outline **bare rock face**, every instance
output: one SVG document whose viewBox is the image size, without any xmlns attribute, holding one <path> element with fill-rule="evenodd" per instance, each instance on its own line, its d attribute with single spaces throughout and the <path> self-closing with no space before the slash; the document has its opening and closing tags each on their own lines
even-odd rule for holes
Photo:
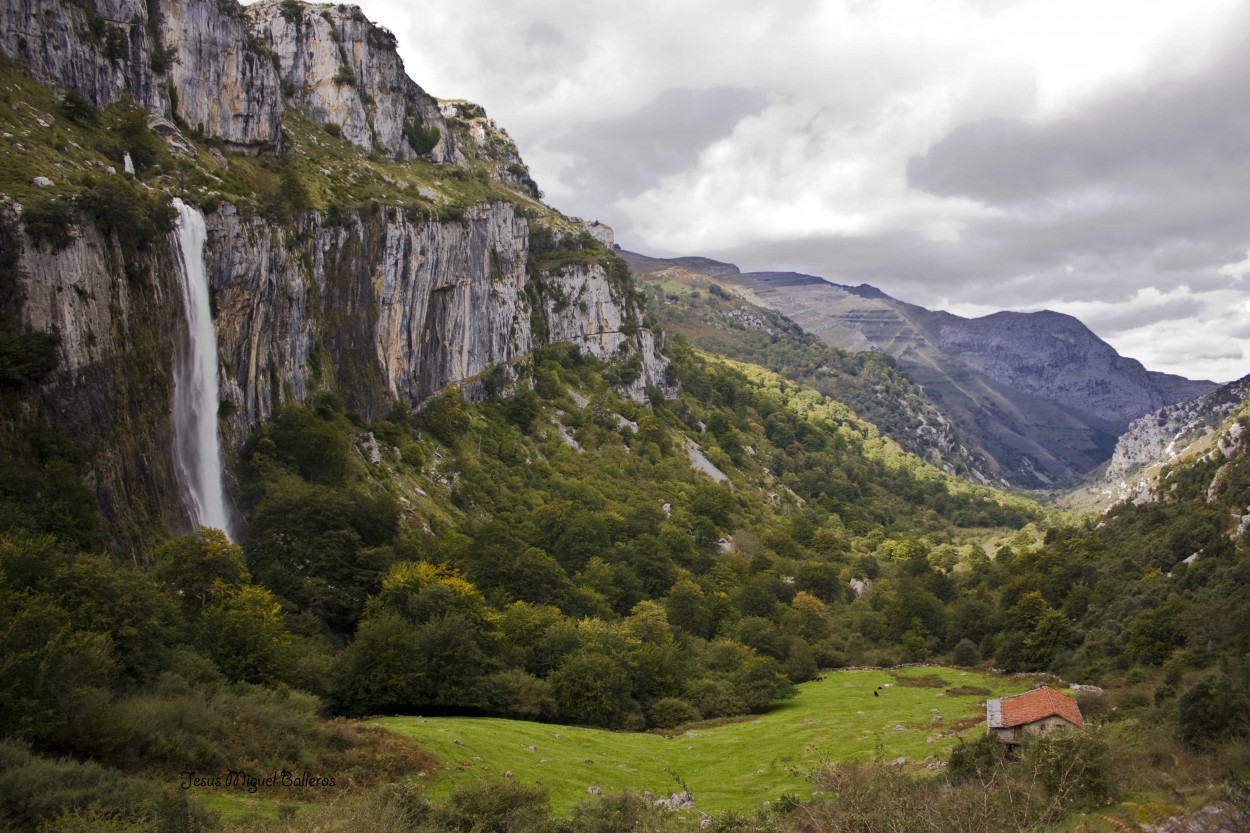
<svg viewBox="0 0 1250 833">
<path fill-rule="evenodd" d="M 29 68 L 35 77 L 57 89 L 77 91 L 97 106 L 107 105 L 127 94 L 148 109 L 163 110 L 168 104 L 159 78 L 152 70 L 150 59 L 154 47 L 148 10 L 143 0 L 99 0 L 93 3 L 73 3 L 62 0 L 6 0 L 0 7 L 0 53 Z"/>
<path fill-rule="evenodd" d="M 507 132 L 488 116 L 480 105 L 462 100 L 441 100 L 439 104 L 440 113 L 455 138 L 453 160 L 458 165 L 484 168 L 498 181 L 528 194 L 536 200 L 540 199 L 541 194 L 515 144 Z"/>
<path fill-rule="evenodd" d="M 1105 482 L 1120 483 L 1135 472 L 1147 466 L 1167 462 L 1181 455 L 1182 451 L 1195 441 L 1212 432 L 1250 397 L 1250 376 L 1191 400 L 1170 405 L 1133 421 L 1126 432 L 1121 436 L 1104 477 Z"/>
<path fill-rule="evenodd" d="M 216 0 L 161 0 L 160 30 L 163 43 L 173 56 L 167 73 L 175 93 L 174 113 L 192 127 L 242 149 L 264 146 L 280 147 L 282 117 L 284 108 L 278 71 L 273 59 L 252 43 L 241 9 Z"/>
<path fill-rule="evenodd" d="M 304 400 L 315 382 L 337 388 L 360 414 L 378 417 L 395 399 L 415 406 L 447 385 L 462 382 L 547 343 L 569 342 L 604 360 L 619 359 L 637 353 L 639 372 L 625 391 L 641 401 L 649 385 L 665 388 L 666 361 L 658 355 L 652 334 L 639 328 L 638 314 L 619 300 L 602 267 L 572 266 L 544 280 L 550 292 L 539 312 L 546 319 L 547 339 L 541 343 L 531 330 L 531 303 L 527 294 L 528 223 L 514 205 L 497 202 L 472 208 L 463 221 L 410 220 L 401 212 L 354 212 L 338 225 L 316 212 L 300 218 L 295 236 L 224 206 L 208 217 L 207 266 L 215 294 L 222 397 L 232 404 L 228 439 L 237 444 L 284 399 Z"/>
<path fill-rule="evenodd" d="M 126 277 L 123 253 L 115 239 L 84 223 L 64 249 L 53 250 L 46 246 L 22 245 L 18 255 L 24 297 L 23 326 L 33 332 L 55 332 L 59 337 L 57 369 L 45 380 L 38 397 L 44 414 L 73 438 L 90 462 L 89 483 L 96 493 L 103 516 L 115 527 L 124 526 L 131 513 L 164 519 L 174 528 L 187 523 L 169 453 L 173 445 L 173 428 L 170 416 L 173 388 L 173 333 L 186 326 L 176 287 L 161 284 L 140 286 Z M 168 247 L 156 247 L 129 263 L 133 270 L 149 275 L 174 277 L 177 268 Z"/>
<path fill-rule="evenodd" d="M 247 8 L 246 14 L 260 42 L 277 57 L 285 96 L 291 104 L 317 123 L 337 126 L 343 138 L 367 151 L 381 153 L 392 158 L 407 159 L 418 155 L 404 132 L 407 125 L 437 129 L 440 136 L 428 154 L 437 163 L 453 159 L 452 143 L 436 101 L 406 75 L 392 33 L 368 20 L 358 7 L 345 5 L 308 6 L 269 0 Z"/>
<path fill-rule="evenodd" d="M 1108 420 L 1124 423 L 1174 402 L 1138 361 L 1121 356 L 1074 317 L 1049 311 L 1030 313 L 1001 312 L 973 320 L 952 316 L 941 328 L 937 346 L 963 360 L 969 367 L 1014 388 Z"/>
</svg>

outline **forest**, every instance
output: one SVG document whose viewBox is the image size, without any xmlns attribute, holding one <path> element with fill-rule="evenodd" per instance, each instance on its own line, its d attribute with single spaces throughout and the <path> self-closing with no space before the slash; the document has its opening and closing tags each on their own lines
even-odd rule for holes
<svg viewBox="0 0 1250 833">
<path fill-rule="evenodd" d="M 1090 718 L 1108 727 L 1077 750 L 1037 752 L 1029 780 L 981 743 L 959 748 L 944 776 L 915 778 L 848 763 L 815 775 L 841 797 L 715 821 L 723 829 L 884 829 L 905 800 L 956 817 L 975 794 L 1007 796 L 1024 829 L 1044 829 L 1072 809 L 1200 771 L 1213 784 L 1244 784 L 1250 728 L 1250 561 L 1233 515 L 1250 502 L 1250 457 L 1244 445 L 1168 469 L 1156 500 L 1086 519 L 1063 516 L 1026 497 L 970 484 L 912 456 L 845 405 L 777 371 L 807 360 L 852 379 L 865 371 L 863 360 L 799 338 L 761 351 L 759 367 L 739 342 L 734 360 L 701 350 L 674 331 L 664 347 L 679 396 L 636 403 L 615 390 L 631 374 L 630 359 L 602 363 L 566 345 L 545 348 L 479 379 L 482 399 L 472 403 L 454 386 L 418 411 L 398 405 L 383 419 L 367 423 L 330 390 L 283 406 L 246 443 L 231 473 L 246 528 L 237 545 L 211 528 L 173 538 L 156 530 L 137 557 L 119 557 L 76 469 L 75 445 L 49 422 L 5 433 L 0 473 L 0 796 L 0 818 L 11 830 L 211 830 L 227 823 L 176 785 L 178 773 L 290 769 L 332 774 L 362 808 L 338 829 L 499 830 L 486 818 L 506 810 L 510 830 L 657 829 L 676 823 L 633 795 L 606 796 L 562 820 L 530 786 L 467 790 L 435 805 L 403 783 L 431 757 L 408 740 L 349 719 L 378 714 L 491 715 L 627 731 L 660 730 L 763 712 L 827 669 L 926 662 L 1040 673 L 1108 689 L 1082 701 Z M 1109 759 L 1145 754 L 1156 771 L 1131 783 Z M 6 380 L 3 407 L 13 414 L 32 378 Z M 1054 760 L 1088 762 L 1079 779 Z M 990 812 L 975 829 L 1001 829 Z"/>
</svg>

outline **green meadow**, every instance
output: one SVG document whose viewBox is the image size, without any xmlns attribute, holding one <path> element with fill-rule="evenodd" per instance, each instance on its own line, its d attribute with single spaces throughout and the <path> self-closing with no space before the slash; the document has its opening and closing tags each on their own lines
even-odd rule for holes
<svg viewBox="0 0 1250 833">
<path fill-rule="evenodd" d="M 961 688 L 988 689 L 994 697 L 1026 690 L 1029 682 L 945 668 L 909 668 L 896 671 L 873 670 L 828 672 L 823 679 L 799 686 L 800 695 L 767 713 L 724 725 L 692 728 L 669 737 L 646 733 L 626 733 L 493 718 L 399 717 L 377 719 L 377 724 L 409 736 L 441 759 L 442 769 L 425 775 L 434 798 L 469 780 L 511 778 L 545 786 L 557 811 L 565 811 L 587 797 L 591 786 L 610 792 L 629 789 L 667 796 L 688 787 L 703 812 L 745 811 L 785 795 L 810 798 L 815 788 L 808 776 L 826 761 L 907 759 L 905 767 L 919 771 L 932 762 L 945 759 L 960 735 L 984 731 L 981 707 L 988 694 L 957 692 Z M 904 685 L 902 678 L 928 685 Z"/>
</svg>

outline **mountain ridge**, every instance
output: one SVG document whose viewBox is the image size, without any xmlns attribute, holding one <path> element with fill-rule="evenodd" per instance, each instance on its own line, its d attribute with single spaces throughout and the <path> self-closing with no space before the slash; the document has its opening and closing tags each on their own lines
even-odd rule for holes
<svg viewBox="0 0 1250 833">
<path fill-rule="evenodd" d="M 1214 383 L 1147 371 L 1137 360 L 1123 357 L 1074 317 L 1053 311 L 1026 313 L 1003 311 L 972 320 L 898 300 L 872 285 L 842 286 L 816 276 L 792 272 L 741 272 L 735 265 L 704 258 L 661 259 L 624 253 L 638 271 L 655 271 L 666 264 L 699 270 L 755 303 L 779 311 L 832 347 L 855 351 L 881 351 L 895 358 L 1006 479 L 1019 485 L 1037 487 L 1078 480 L 1111 457 L 1116 440 L 1131 420 L 1156 409 L 1215 389 Z"/>
</svg>

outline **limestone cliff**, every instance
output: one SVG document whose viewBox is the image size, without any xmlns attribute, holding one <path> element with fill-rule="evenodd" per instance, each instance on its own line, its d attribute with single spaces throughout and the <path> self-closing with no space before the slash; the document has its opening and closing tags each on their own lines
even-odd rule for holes
<svg viewBox="0 0 1250 833">
<path fill-rule="evenodd" d="M 1244 406 L 1250 395 L 1250 377 L 1246 377 L 1191 400 L 1170 405 L 1133 421 L 1126 432 L 1121 436 L 1103 479 L 1110 492 L 1124 498 L 1134 493 L 1145 471 L 1166 464 L 1189 454 L 1196 448 L 1218 442 L 1216 434 L 1222 423 Z"/>
<path fill-rule="evenodd" d="M 203 208 L 208 235 L 205 251 L 218 343 L 221 434 L 233 449 L 280 404 L 333 390 L 366 419 L 383 415 L 396 400 L 416 406 L 445 386 L 465 382 L 550 343 L 563 341 L 621 367 L 620 384 L 639 401 L 653 388 L 669 390 L 655 338 L 645 328 L 627 269 L 612 256 L 610 228 L 564 217 L 544 204 L 511 139 L 474 104 L 437 102 L 405 75 L 391 36 L 352 7 L 270 2 L 247 9 L 216 0 L 164 0 L 113 7 L 114 0 L 30 0 L 30 8 L 7 5 L 3 51 L 48 87 L 19 86 L 39 124 L 10 119 L 1 152 L 51 183 L 50 190 L 24 185 L 1 197 L 11 215 L 53 213 L 67 233 L 47 232 L 38 218 L 6 246 L 16 246 L 26 299 L 21 320 L 26 331 L 59 334 L 58 367 L 39 390 L 40 411 L 83 446 L 88 477 L 114 530 L 154 523 L 186 528 L 170 464 L 173 334 L 186 327 L 176 285 L 177 255 L 162 206 L 174 195 Z M 110 109 L 88 119 L 60 113 L 56 97 L 69 88 Z M 92 25 L 127 33 L 127 50 L 102 48 L 90 38 Z M 145 160 L 134 177 L 119 172 L 126 141 L 143 144 Z M 148 136 L 137 136 L 133 118 L 135 103 L 147 111 Z M 121 122 L 131 131 L 120 138 L 107 132 Z M 554 251 L 535 252 L 535 239 Z"/>
<path fill-rule="evenodd" d="M 29 70 L 39 80 L 59 88 L 76 90 L 97 105 L 116 101 L 124 95 L 129 95 L 145 107 L 161 111 L 169 105 L 164 86 L 152 67 L 151 56 L 156 47 L 153 21 L 143 0 L 101 0 L 97 3 L 75 3 L 62 0 L 8 0 L 0 5 L 0 52 Z"/>
<path fill-rule="evenodd" d="M 250 30 L 239 6 L 216 0 L 162 0 L 153 4 L 159 11 L 161 36 L 173 104 L 170 114 L 179 118 L 190 127 L 236 147 L 251 148 L 280 145 L 284 105 L 278 71 L 271 54 L 263 50 Z"/>
<path fill-rule="evenodd" d="M 284 94 L 289 104 L 319 124 L 335 126 L 346 140 L 366 151 L 382 153 L 393 158 L 406 159 L 418 155 L 404 131 L 424 127 L 432 130 L 430 157 L 439 163 L 452 159 L 453 149 L 449 131 L 445 128 L 437 102 L 406 75 L 392 33 L 368 21 L 358 7 L 343 5 L 306 5 L 279 0 L 268 0 L 246 8 L 246 16 L 260 44 L 276 57 Z"/>
</svg>

